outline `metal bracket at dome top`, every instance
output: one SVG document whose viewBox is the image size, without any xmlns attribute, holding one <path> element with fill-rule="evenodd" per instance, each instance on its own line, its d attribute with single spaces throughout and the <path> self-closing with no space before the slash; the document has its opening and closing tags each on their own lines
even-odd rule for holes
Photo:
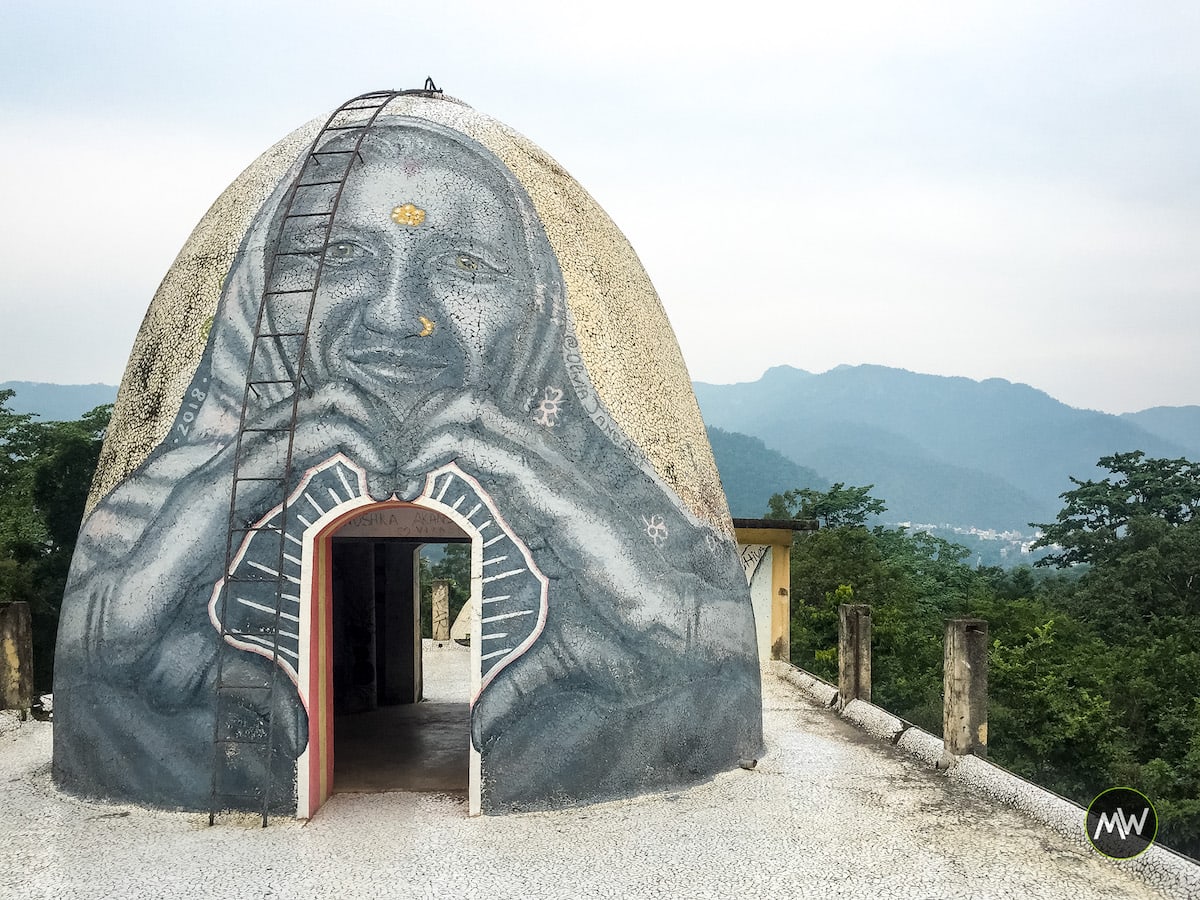
<svg viewBox="0 0 1200 900">
<path fill-rule="evenodd" d="M 417 89 L 393 90 L 382 90 L 369 92 L 347 101 L 346 105 L 360 99 L 369 98 L 374 98 L 390 94 L 392 98 L 406 96 L 422 96 L 440 99 L 444 98 L 444 91 L 436 85 L 431 77 L 426 77 L 423 87 Z"/>
<path fill-rule="evenodd" d="M 381 106 L 386 106 L 392 99 L 405 96 L 419 96 L 436 99 L 444 99 L 444 91 L 436 86 L 432 78 L 427 76 L 423 87 L 419 89 L 395 90 L 382 90 L 369 92 L 350 99 L 343 104 L 339 109 L 353 109 L 350 104 L 363 100 L 375 100 L 382 97 L 388 98 Z M 319 158 L 312 157 L 313 164 L 320 166 Z M 356 154 L 358 161 L 362 161 L 361 154 Z"/>
</svg>

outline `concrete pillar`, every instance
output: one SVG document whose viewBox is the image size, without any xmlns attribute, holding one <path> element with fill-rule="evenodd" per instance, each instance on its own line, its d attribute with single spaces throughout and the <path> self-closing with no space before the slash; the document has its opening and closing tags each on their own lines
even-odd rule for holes
<svg viewBox="0 0 1200 900">
<path fill-rule="evenodd" d="M 450 621 L 449 592 L 451 581 L 442 579 L 432 581 L 432 640 L 439 642 L 450 641 Z"/>
<path fill-rule="evenodd" d="M 411 595 L 409 625 L 411 660 L 406 656 L 406 664 L 411 672 L 412 700 L 407 702 L 419 702 L 423 697 L 423 649 L 421 615 L 421 597 L 420 558 L 422 543 L 404 544 L 408 550 L 406 554 L 410 573 L 408 584 Z"/>
<path fill-rule="evenodd" d="M 986 621 L 978 619 L 955 619 L 947 622 L 945 634 L 944 669 L 944 709 L 943 732 L 945 750 L 959 756 L 970 754 L 983 758 L 987 757 L 987 708 L 988 630 Z"/>
<path fill-rule="evenodd" d="M 421 545 L 413 542 L 390 540 L 374 544 L 381 589 L 377 592 L 379 631 L 380 640 L 377 650 L 377 668 L 379 683 L 379 702 L 383 705 L 415 703 L 421 699 L 423 686 L 420 621 L 419 554 Z"/>
<path fill-rule="evenodd" d="M 376 593 L 376 616 L 377 624 L 376 667 L 379 703 L 384 706 L 411 702 L 411 660 L 405 657 L 406 650 L 411 644 L 411 609 L 409 557 L 402 545 L 394 541 L 381 541 L 374 544 L 375 564 L 377 576 Z"/>
<path fill-rule="evenodd" d="M 771 653 L 773 658 L 790 662 L 790 546 L 774 545 L 771 551 L 772 563 Z"/>
<path fill-rule="evenodd" d="M 838 706 L 843 709 L 851 700 L 858 699 L 870 702 L 871 696 L 871 638 L 872 634 L 870 608 L 864 604 L 840 604 L 839 609 L 839 687 Z"/>
<path fill-rule="evenodd" d="M 338 713 L 356 713 L 375 709 L 378 704 L 376 660 L 377 626 L 376 617 L 374 557 L 372 544 L 358 539 L 346 539 L 333 541 L 334 623 L 334 676 L 335 706 Z"/>
<path fill-rule="evenodd" d="M 0 709 L 20 709 L 23 715 L 32 708 L 34 696 L 31 613 L 28 602 L 20 601 L 0 605 Z"/>
</svg>

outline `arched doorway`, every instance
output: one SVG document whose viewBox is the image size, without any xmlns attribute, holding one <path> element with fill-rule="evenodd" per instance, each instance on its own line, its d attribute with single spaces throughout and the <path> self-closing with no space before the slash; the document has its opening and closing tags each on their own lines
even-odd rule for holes
<svg viewBox="0 0 1200 900">
<path fill-rule="evenodd" d="M 468 788 L 469 746 L 462 738 L 470 729 L 469 649 L 432 633 L 432 606 L 447 606 L 444 619 L 449 617 L 449 582 L 435 592 L 424 551 L 462 543 L 468 566 L 470 538 L 442 514 L 415 506 L 370 507 L 345 522 L 331 536 L 333 708 L 335 742 L 333 792 L 430 791 L 465 794 Z M 460 584 L 469 590 L 469 568 Z"/>
<path fill-rule="evenodd" d="M 411 501 L 371 502 L 364 489 L 359 496 L 338 502 L 313 519 L 304 520 L 301 554 L 298 688 L 309 718 L 309 741 L 298 761 L 298 818 L 309 818 L 340 786 L 361 790 L 436 789 L 445 784 L 448 753 L 435 754 L 433 765 L 443 771 L 396 771 L 421 756 L 397 744 L 425 727 L 434 744 L 444 745 L 447 729 L 461 727 L 462 752 L 453 753 L 463 763 L 470 815 L 480 812 L 480 759 L 470 742 L 469 707 L 480 687 L 480 592 L 482 564 L 481 535 L 466 512 L 426 494 Z M 467 659 L 467 708 L 454 710 L 419 703 L 424 692 L 425 672 L 419 621 L 418 550 L 423 543 L 453 541 L 471 543 L 471 638 Z M 338 765 L 338 747 L 354 758 Z M 352 468 L 344 458 L 331 463 L 342 468 Z M 356 712 L 376 719 L 357 719 Z"/>
</svg>

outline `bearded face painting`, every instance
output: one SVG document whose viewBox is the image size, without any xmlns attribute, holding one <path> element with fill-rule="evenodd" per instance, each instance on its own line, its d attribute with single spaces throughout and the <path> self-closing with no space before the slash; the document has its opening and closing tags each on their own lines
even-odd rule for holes
<svg viewBox="0 0 1200 900">
<path fill-rule="evenodd" d="M 264 754 L 224 759 L 223 785 L 250 793 L 266 781 L 273 809 L 296 809 L 319 738 L 314 584 L 321 566 L 316 535 L 339 515 L 381 503 L 439 511 L 472 539 L 475 632 L 469 742 L 479 768 L 477 804 L 489 813 L 587 802 L 695 782 L 761 754 L 761 702 L 753 616 L 724 501 L 678 350 L 645 274 L 611 222 L 559 166 L 518 135 L 455 101 L 420 93 L 381 99 L 367 129 L 326 127 L 311 147 L 313 125 L 272 149 L 214 206 L 160 289 L 131 358 L 64 598 L 56 677 L 55 777 L 69 791 L 202 810 L 212 802 L 215 747 L 228 734 L 271 734 Z"/>
</svg>

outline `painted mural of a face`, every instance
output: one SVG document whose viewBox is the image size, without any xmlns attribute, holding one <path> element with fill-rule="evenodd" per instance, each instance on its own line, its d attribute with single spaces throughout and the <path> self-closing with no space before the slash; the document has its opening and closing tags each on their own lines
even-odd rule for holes
<svg viewBox="0 0 1200 900">
<path fill-rule="evenodd" d="M 627 794 L 710 774 L 761 749 L 761 712 L 752 615 L 733 542 L 697 521 L 610 423 L 578 357 L 557 261 L 524 189 L 492 154 L 455 132 L 419 120 L 397 119 L 373 130 L 348 181 L 332 230 L 312 316 L 305 376 L 311 392 L 301 400 L 294 434 L 297 471 L 342 455 L 366 472 L 371 496 L 413 498 L 433 471 L 452 463 L 498 508 L 549 584 L 544 628 L 486 665 L 496 669 L 472 710 L 472 738 L 484 761 L 486 808 L 539 807 Z M 61 781 L 86 791 L 203 808 L 209 784 L 216 632 L 207 616 L 208 596 L 221 580 L 233 446 L 257 304 L 267 286 L 269 326 L 280 332 L 301 331 L 307 308 L 279 300 L 310 279 L 324 235 L 301 217 L 280 230 L 282 188 L 261 210 L 231 270 L 205 355 L 170 436 L 132 477 L 102 501 L 84 525 L 64 607 L 55 716 L 67 741 L 56 741 L 55 765 Z M 295 693 L 286 691 L 276 718 L 285 725 L 275 763 L 288 786 L 305 739 L 305 713 Z M 261 426 L 286 421 L 292 403 L 264 388 L 248 418 Z M 266 437 L 251 435 L 242 448 L 245 472 L 278 464 Z M 284 364 L 267 354 L 254 363 L 258 375 L 278 373 Z M 262 515 L 271 503 L 265 497 L 246 499 L 246 512 Z M 266 661 L 246 652 L 244 666 L 261 679 Z M 272 234 L 280 234 L 278 262 L 271 268 Z"/>
<path fill-rule="evenodd" d="M 378 398 L 404 396 L 404 385 L 420 385 L 427 389 L 486 384 L 487 370 L 507 369 L 517 333 L 535 318 L 534 270 L 521 221 L 507 185 L 454 144 L 414 129 L 389 138 L 375 134 L 362 152 L 364 161 L 349 178 L 325 263 L 310 343 L 311 365 L 318 380 L 347 379 Z M 304 283 L 315 261 L 311 256 L 284 257 L 276 273 L 279 284 Z M 283 243 L 300 251 L 320 247 L 323 223 L 286 229 Z M 282 331 L 297 329 L 302 308 L 281 303 L 271 309 L 272 322 Z M 320 207 L 322 196 L 297 208 Z"/>
</svg>

